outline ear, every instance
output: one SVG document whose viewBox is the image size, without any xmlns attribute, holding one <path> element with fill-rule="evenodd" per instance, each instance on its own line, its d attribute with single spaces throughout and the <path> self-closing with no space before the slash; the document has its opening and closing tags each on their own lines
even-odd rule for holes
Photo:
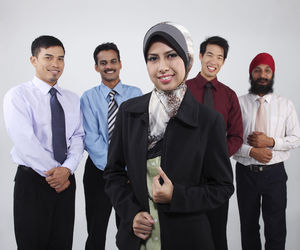
<svg viewBox="0 0 300 250">
<path fill-rule="evenodd" d="M 199 53 L 199 58 L 202 64 L 202 61 L 203 57 L 201 53 Z"/>
<path fill-rule="evenodd" d="M 120 60 L 120 69 L 122 69 L 122 62 Z"/>
<path fill-rule="evenodd" d="M 100 72 L 98 68 L 98 64 L 95 64 L 95 67 L 94 65 L 96 72 L 100 73 L 98 72 Z"/>
<path fill-rule="evenodd" d="M 31 64 L 35 67 L 36 67 L 37 63 L 37 58 L 35 56 L 31 56 L 30 59 Z"/>
</svg>

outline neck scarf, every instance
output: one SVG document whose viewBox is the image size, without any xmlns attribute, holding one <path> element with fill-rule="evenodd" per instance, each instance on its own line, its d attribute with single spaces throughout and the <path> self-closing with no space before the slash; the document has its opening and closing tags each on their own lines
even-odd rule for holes
<svg viewBox="0 0 300 250">
<path fill-rule="evenodd" d="M 164 136 L 165 131 L 170 118 L 174 117 L 177 113 L 182 101 L 186 91 L 187 87 L 183 81 L 176 89 L 169 91 L 162 91 L 155 88 L 152 92 L 150 99 L 149 106 L 149 121 L 148 144 L 148 150 L 154 147 L 157 142 L 161 140 Z"/>
</svg>

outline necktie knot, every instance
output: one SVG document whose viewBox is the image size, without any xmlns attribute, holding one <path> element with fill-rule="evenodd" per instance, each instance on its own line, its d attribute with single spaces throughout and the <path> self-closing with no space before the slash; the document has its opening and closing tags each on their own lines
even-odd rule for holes
<svg viewBox="0 0 300 250">
<path fill-rule="evenodd" d="M 56 95 L 57 91 L 56 89 L 52 87 L 49 91 L 49 92 L 51 95 L 52 96 Z"/>
<path fill-rule="evenodd" d="M 212 83 L 211 82 L 207 82 L 205 86 L 207 88 L 211 89 L 212 87 Z"/>
<path fill-rule="evenodd" d="M 111 90 L 109 93 L 109 97 L 111 102 L 114 98 L 114 96 L 115 96 L 117 92 L 114 90 Z"/>
<path fill-rule="evenodd" d="M 258 99 L 258 100 L 260 104 L 264 104 L 265 100 L 265 98 L 261 97 L 259 98 Z"/>
</svg>

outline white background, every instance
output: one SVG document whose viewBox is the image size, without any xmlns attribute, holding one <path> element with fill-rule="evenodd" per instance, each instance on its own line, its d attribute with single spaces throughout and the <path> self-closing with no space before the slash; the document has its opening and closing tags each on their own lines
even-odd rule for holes
<svg viewBox="0 0 300 250">
<path fill-rule="evenodd" d="M 63 42 L 66 49 L 65 70 L 59 81 L 60 85 L 81 95 L 87 89 L 99 84 L 100 75 L 95 72 L 92 54 L 96 46 L 103 42 L 114 41 L 120 50 L 123 67 L 120 77 L 124 83 L 140 87 L 144 93 L 149 92 L 153 86 L 148 77 L 142 52 L 142 39 L 148 29 L 153 25 L 162 21 L 172 21 L 182 24 L 190 31 L 194 41 L 194 47 L 196 54 L 195 63 L 189 77 L 194 77 L 200 69 L 200 63 L 198 59 L 199 45 L 207 36 L 220 35 L 229 41 L 230 47 L 228 58 L 218 76 L 219 80 L 234 89 L 238 96 L 246 93 L 249 87 L 248 76 L 249 63 L 255 55 L 261 52 L 268 52 L 273 55 L 276 65 L 275 92 L 292 99 L 299 116 L 300 100 L 299 96 L 300 38 L 300 0 L 284 0 L 220 1 L 212 0 L 208 1 L 194 0 L 187 1 L 177 0 L 168 1 L 158 0 L 147 1 L 139 0 L 117 1 L 87 0 L 83 1 L 57 0 L 48 1 L 38 0 L 17 1 L 13 0 L 0 0 L 0 100 L 2 104 L 4 95 L 10 88 L 22 82 L 31 80 L 35 71 L 29 61 L 31 42 L 38 36 L 46 34 L 56 36 Z M 16 249 L 13 226 L 13 183 L 16 167 L 12 162 L 9 154 L 12 144 L 5 131 L 3 119 L 2 107 L 0 113 L 1 152 L 0 192 L 0 249 L 7 250 Z M 300 241 L 300 204 L 299 200 L 300 178 L 299 149 L 295 149 L 286 165 L 286 169 L 289 177 L 288 184 L 288 196 L 287 223 L 288 231 L 286 249 L 291 250 L 299 249 Z M 73 250 L 83 250 L 86 237 L 85 211 L 82 178 L 86 153 L 76 173 L 77 182 L 76 213 Z M 239 219 L 235 193 L 230 201 L 230 207 L 228 225 L 229 250 L 240 250 Z M 115 227 L 112 219 L 108 230 L 107 241 L 107 249 L 115 249 Z"/>
</svg>

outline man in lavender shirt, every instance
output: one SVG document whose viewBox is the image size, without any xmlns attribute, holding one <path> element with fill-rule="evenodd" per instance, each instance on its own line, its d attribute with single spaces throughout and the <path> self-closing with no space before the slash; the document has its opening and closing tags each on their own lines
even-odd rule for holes
<svg viewBox="0 0 300 250">
<path fill-rule="evenodd" d="M 27 250 L 39 250 L 43 249 L 52 250 L 72 250 L 74 220 L 75 192 L 76 187 L 74 173 L 82 157 L 84 133 L 82 125 L 82 116 L 80 112 L 80 101 L 77 95 L 58 86 L 57 82 L 63 71 L 65 50 L 60 40 L 51 36 L 40 36 L 34 40 L 31 47 L 32 55 L 30 60 L 36 71 L 34 78 L 30 81 L 21 84 L 9 90 L 4 99 L 4 120 L 9 135 L 13 142 L 11 154 L 13 160 L 18 166 L 15 179 L 14 196 L 14 219 L 15 233 L 18 249 Z M 53 118 L 57 112 L 52 110 L 59 107 L 59 123 Z M 55 138 L 63 142 L 63 153 L 60 149 L 60 145 Z M 57 134 L 58 123 L 62 130 Z M 57 155 L 62 156 L 59 161 Z"/>
</svg>

